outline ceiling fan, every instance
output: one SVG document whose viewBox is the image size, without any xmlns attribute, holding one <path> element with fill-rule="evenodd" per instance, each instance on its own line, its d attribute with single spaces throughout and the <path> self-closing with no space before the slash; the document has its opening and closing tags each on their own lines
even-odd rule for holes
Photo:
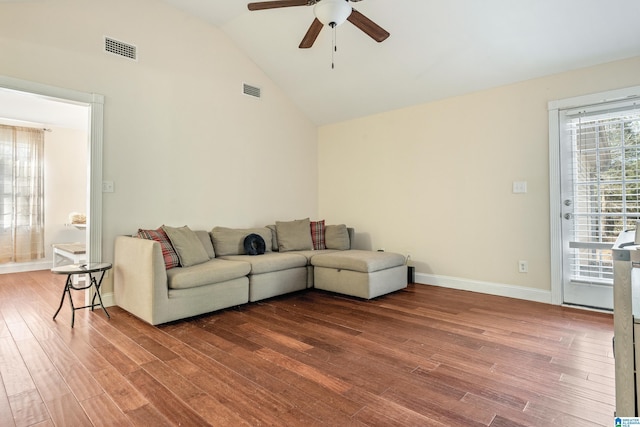
<svg viewBox="0 0 640 427">
<path fill-rule="evenodd" d="M 251 11 L 279 8 L 298 6 L 310 6 L 314 5 L 314 10 L 315 18 L 301 42 L 299 48 L 308 48 L 312 47 L 324 25 L 328 25 L 333 28 L 343 23 L 347 20 L 372 38 L 378 42 L 382 42 L 391 34 L 385 30 L 358 11 L 352 8 L 348 1 L 357 2 L 362 0 L 276 0 L 274 1 L 268 1 L 249 3 L 247 8 Z"/>
</svg>

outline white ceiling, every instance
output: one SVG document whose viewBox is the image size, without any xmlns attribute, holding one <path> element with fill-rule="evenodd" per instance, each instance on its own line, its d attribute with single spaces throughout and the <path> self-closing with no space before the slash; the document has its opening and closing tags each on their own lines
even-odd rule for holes
<svg viewBox="0 0 640 427">
<path fill-rule="evenodd" d="M 87 131 L 89 122 L 89 107 L 29 93 L 21 92 L 0 88 L 0 124 L 19 126 L 57 127 L 83 130 Z"/>
<path fill-rule="evenodd" d="M 336 28 L 338 50 L 335 56 L 335 69 L 331 68 L 332 30 L 325 27 L 311 49 L 303 50 L 297 47 L 314 17 L 311 5 L 249 12 L 245 0 L 163 0 L 174 6 L 209 22 L 225 33 L 319 126 L 542 76 L 640 55 L 640 0 L 365 0 L 350 4 L 392 34 L 387 40 L 379 44 L 348 22 Z"/>
</svg>

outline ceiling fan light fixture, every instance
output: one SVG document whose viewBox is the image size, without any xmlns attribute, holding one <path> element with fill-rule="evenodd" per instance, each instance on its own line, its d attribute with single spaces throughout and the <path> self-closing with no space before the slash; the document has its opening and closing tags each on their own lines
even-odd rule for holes
<svg viewBox="0 0 640 427">
<path fill-rule="evenodd" d="M 314 13 L 317 19 L 324 25 L 329 25 L 333 27 L 341 24 L 345 22 L 352 12 L 352 8 L 348 1 L 349 0 L 320 0 L 314 7 Z"/>
</svg>

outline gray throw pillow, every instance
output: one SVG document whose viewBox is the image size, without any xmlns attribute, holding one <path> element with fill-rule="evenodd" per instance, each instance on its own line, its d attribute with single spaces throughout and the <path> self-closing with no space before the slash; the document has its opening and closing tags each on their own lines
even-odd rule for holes
<svg viewBox="0 0 640 427">
<path fill-rule="evenodd" d="M 309 250 L 313 249 L 313 245 L 310 228 L 310 222 L 309 218 L 304 219 L 284 222 L 276 221 L 276 229 L 279 251 L 282 252 L 298 250 Z"/>
<path fill-rule="evenodd" d="M 338 225 L 329 225 L 325 226 L 325 244 L 327 249 L 342 250 L 349 250 L 351 245 L 348 230 L 345 224 Z"/>
<path fill-rule="evenodd" d="M 163 229 L 167 235 L 178 255 L 182 267 L 186 267 L 202 263 L 208 261 L 210 259 L 205 248 L 195 232 L 191 230 L 188 226 L 178 227 L 162 226 Z"/>
</svg>

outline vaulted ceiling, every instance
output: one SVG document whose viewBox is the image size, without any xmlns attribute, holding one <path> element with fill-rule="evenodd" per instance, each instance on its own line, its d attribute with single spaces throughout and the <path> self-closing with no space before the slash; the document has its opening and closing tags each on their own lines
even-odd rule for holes
<svg viewBox="0 0 640 427">
<path fill-rule="evenodd" d="M 318 125 L 336 122 L 565 71 L 640 55 L 640 0 L 365 0 L 350 4 L 392 34 L 386 41 L 379 44 L 348 22 L 336 28 L 337 49 L 332 70 L 332 30 L 325 26 L 311 49 L 299 49 L 298 45 L 314 18 L 313 5 L 256 11 L 248 11 L 246 0 L 163 0 L 207 21 L 225 33 Z"/>
<path fill-rule="evenodd" d="M 246 0 L 161 0 L 183 11 L 201 18 L 222 31 L 278 85 L 315 124 L 323 125 L 570 70 L 640 55 L 640 0 L 363 0 L 349 4 L 392 34 L 386 41 L 377 43 L 349 22 L 336 27 L 335 33 L 328 27 L 323 28 L 311 49 L 298 49 L 299 44 L 314 18 L 312 5 L 249 12 Z M 332 56 L 332 39 L 335 35 L 338 50 Z"/>
</svg>

